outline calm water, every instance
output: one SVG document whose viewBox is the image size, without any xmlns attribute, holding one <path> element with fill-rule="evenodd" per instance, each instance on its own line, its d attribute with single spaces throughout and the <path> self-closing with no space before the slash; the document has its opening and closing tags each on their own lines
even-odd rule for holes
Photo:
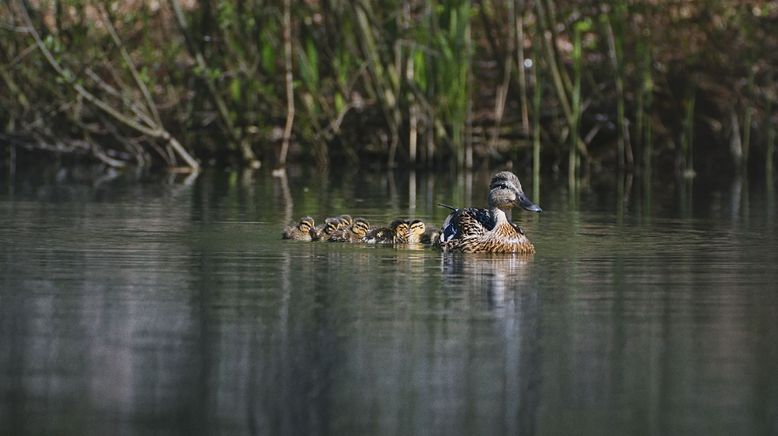
<svg viewBox="0 0 778 436">
<path fill-rule="evenodd" d="M 489 172 L 462 177 L 375 173 L 316 175 L 290 173 L 287 185 L 265 174 L 208 172 L 196 179 L 100 178 L 61 171 L 4 177 L 0 199 L 0 430 L 5 434 L 184 434 L 336 435 L 657 434 L 778 434 L 778 251 L 776 194 L 762 182 L 726 181 L 713 185 L 659 180 L 649 189 L 642 180 L 593 183 L 572 199 L 563 181 L 544 180 L 538 201 L 545 211 L 542 216 L 514 213 L 539 251 L 533 257 L 444 255 L 432 250 L 280 241 L 280 231 L 285 221 L 307 214 L 320 216 L 347 212 L 386 222 L 397 216 L 412 216 L 440 223 L 446 213 L 436 203 L 484 205 Z"/>
</svg>

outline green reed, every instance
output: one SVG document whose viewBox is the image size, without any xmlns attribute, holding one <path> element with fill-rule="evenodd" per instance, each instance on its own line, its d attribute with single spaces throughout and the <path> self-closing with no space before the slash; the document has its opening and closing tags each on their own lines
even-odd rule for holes
<svg viewBox="0 0 778 436">
<path fill-rule="evenodd" d="M 652 115 L 653 93 L 652 58 L 650 47 L 647 42 L 643 42 L 638 45 L 638 53 L 640 65 L 640 82 L 636 107 L 636 145 L 642 153 L 642 164 L 644 173 L 648 174 L 651 170 L 653 148 L 652 139 Z"/>
<path fill-rule="evenodd" d="M 616 92 L 617 150 L 617 165 L 619 170 L 632 165 L 632 153 L 629 141 L 628 128 L 626 117 L 624 53 L 624 31 L 627 9 L 625 2 L 618 1 L 612 12 L 603 14 L 602 19 L 605 26 L 606 38 L 608 42 L 609 54 L 614 76 Z"/>
<path fill-rule="evenodd" d="M 534 81 L 532 117 L 533 159 L 533 197 L 536 202 L 540 202 L 540 182 L 541 160 L 541 112 L 542 88 L 540 70 L 538 43 L 533 45 L 533 75 Z M 536 37 L 535 42 L 540 38 Z"/>
<path fill-rule="evenodd" d="M 572 113 L 572 118 L 570 140 L 568 154 L 568 177 L 570 186 L 574 185 L 576 177 L 578 162 L 577 149 L 580 138 L 580 128 L 582 112 L 581 96 L 582 54 L 582 34 L 591 28 L 591 23 L 588 19 L 574 23 L 573 62 L 573 82 L 572 103 L 571 107 Z"/>
<path fill-rule="evenodd" d="M 469 96 L 469 80 L 471 69 L 470 25 L 471 4 L 469 0 L 446 0 L 441 3 L 444 7 L 436 11 L 439 33 L 432 41 L 433 54 L 432 59 L 437 96 L 436 101 L 442 118 L 440 121 L 450 129 L 450 145 L 456 158 L 457 166 L 462 167 L 465 162 L 465 147 L 464 128 L 466 121 Z"/>
</svg>

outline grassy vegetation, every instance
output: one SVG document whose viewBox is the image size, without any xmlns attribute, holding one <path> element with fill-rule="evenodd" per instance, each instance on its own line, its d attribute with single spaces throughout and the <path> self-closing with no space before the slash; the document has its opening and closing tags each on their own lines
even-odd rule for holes
<svg viewBox="0 0 778 436">
<path fill-rule="evenodd" d="M 668 0 L 581 2 L 570 0 L 386 0 L 326 1 L 254 0 L 176 0 L 117 2 L 78 0 L 11 0 L 0 3 L 0 110 L 0 144 L 10 149 L 47 150 L 42 156 L 77 155 L 118 167 L 131 165 L 194 168 L 203 165 L 283 165 L 288 161 L 312 162 L 327 168 L 337 162 L 428 167 L 465 167 L 486 162 L 532 166 L 534 172 L 566 169 L 572 183 L 590 168 L 651 171 L 655 168 L 675 168 L 688 175 L 701 168 L 771 170 L 774 157 L 776 83 L 772 80 L 778 61 L 778 5 L 774 1 Z"/>
</svg>

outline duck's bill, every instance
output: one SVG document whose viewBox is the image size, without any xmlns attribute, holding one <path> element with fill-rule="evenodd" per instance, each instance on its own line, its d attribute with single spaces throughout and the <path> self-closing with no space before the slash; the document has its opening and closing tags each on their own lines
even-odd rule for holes
<svg viewBox="0 0 778 436">
<path fill-rule="evenodd" d="M 526 195 L 522 193 L 518 197 L 518 202 L 519 206 L 528 211 L 539 213 L 543 210 L 536 204 L 531 201 Z"/>
</svg>

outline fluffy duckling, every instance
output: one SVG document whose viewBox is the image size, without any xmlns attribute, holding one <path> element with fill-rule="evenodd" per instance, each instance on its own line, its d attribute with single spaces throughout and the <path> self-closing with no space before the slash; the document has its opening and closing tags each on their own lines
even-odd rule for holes
<svg viewBox="0 0 778 436">
<path fill-rule="evenodd" d="M 369 222 L 364 218 L 358 218 L 353 219 L 353 224 L 348 228 L 340 228 L 336 230 L 329 236 L 328 241 L 333 242 L 350 242 L 348 243 L 360 242 L 366 235 L 370 229 Z"/>
<path fill-rule="evenodd" d="M 282 234 L 282 239 L 298 240 L 303 241 L 311 241 L 312 239 L 311 231 L 314 227 L 315 223 L 313 218 L 309 216 L 305 216 L 295 225 L 286 227 Z"/>
<path fill-rule="evenodd" d="M 426 229 L 425 223 L 422 221 L 417 219 L 410 221 L 409 225 L 409 229 L 408 233 L 407 242 L 412 244 L 421 242 L 423 236 L 424 236 Z"/>
<path fill-rule="evenodd" d="M 351 227 L 354 223 L 354 222 L 353 218 L 349 215 L 347 214 L 343 214 L 338 217 L 339 221 L 340 219 L 340 224 L 339 228 L 343 228 L 347 229 Z"/>
<path fill-rule="evenodd" d="M 329 217 L 324 219 L 324 223 L 320 224 L 314 228 L 310 229 L 311 236 L 311 240 L 316 241 L 322 240 L 326 240 L 337 230 L 341 227 L 342 223 L 339 217 Z"/>
<path fill-rule="evenodd" d="M 427 227 L 424 233 L 421 237 L 420 242 L 423 244 L 432 245 L 437 244 L 440 237 L 440 229 L 435 227 Z"/>
<path fill-rule="evenodd" d="M 398 219 L 391 222 L 389 227 L 374 228 L 367 233 L 363 239 L 363 242 L 371 244 L 381 243 L 382 244 L 393 244 L 408 243 L 409 224 L 407 220 Z"/>
</svg>

